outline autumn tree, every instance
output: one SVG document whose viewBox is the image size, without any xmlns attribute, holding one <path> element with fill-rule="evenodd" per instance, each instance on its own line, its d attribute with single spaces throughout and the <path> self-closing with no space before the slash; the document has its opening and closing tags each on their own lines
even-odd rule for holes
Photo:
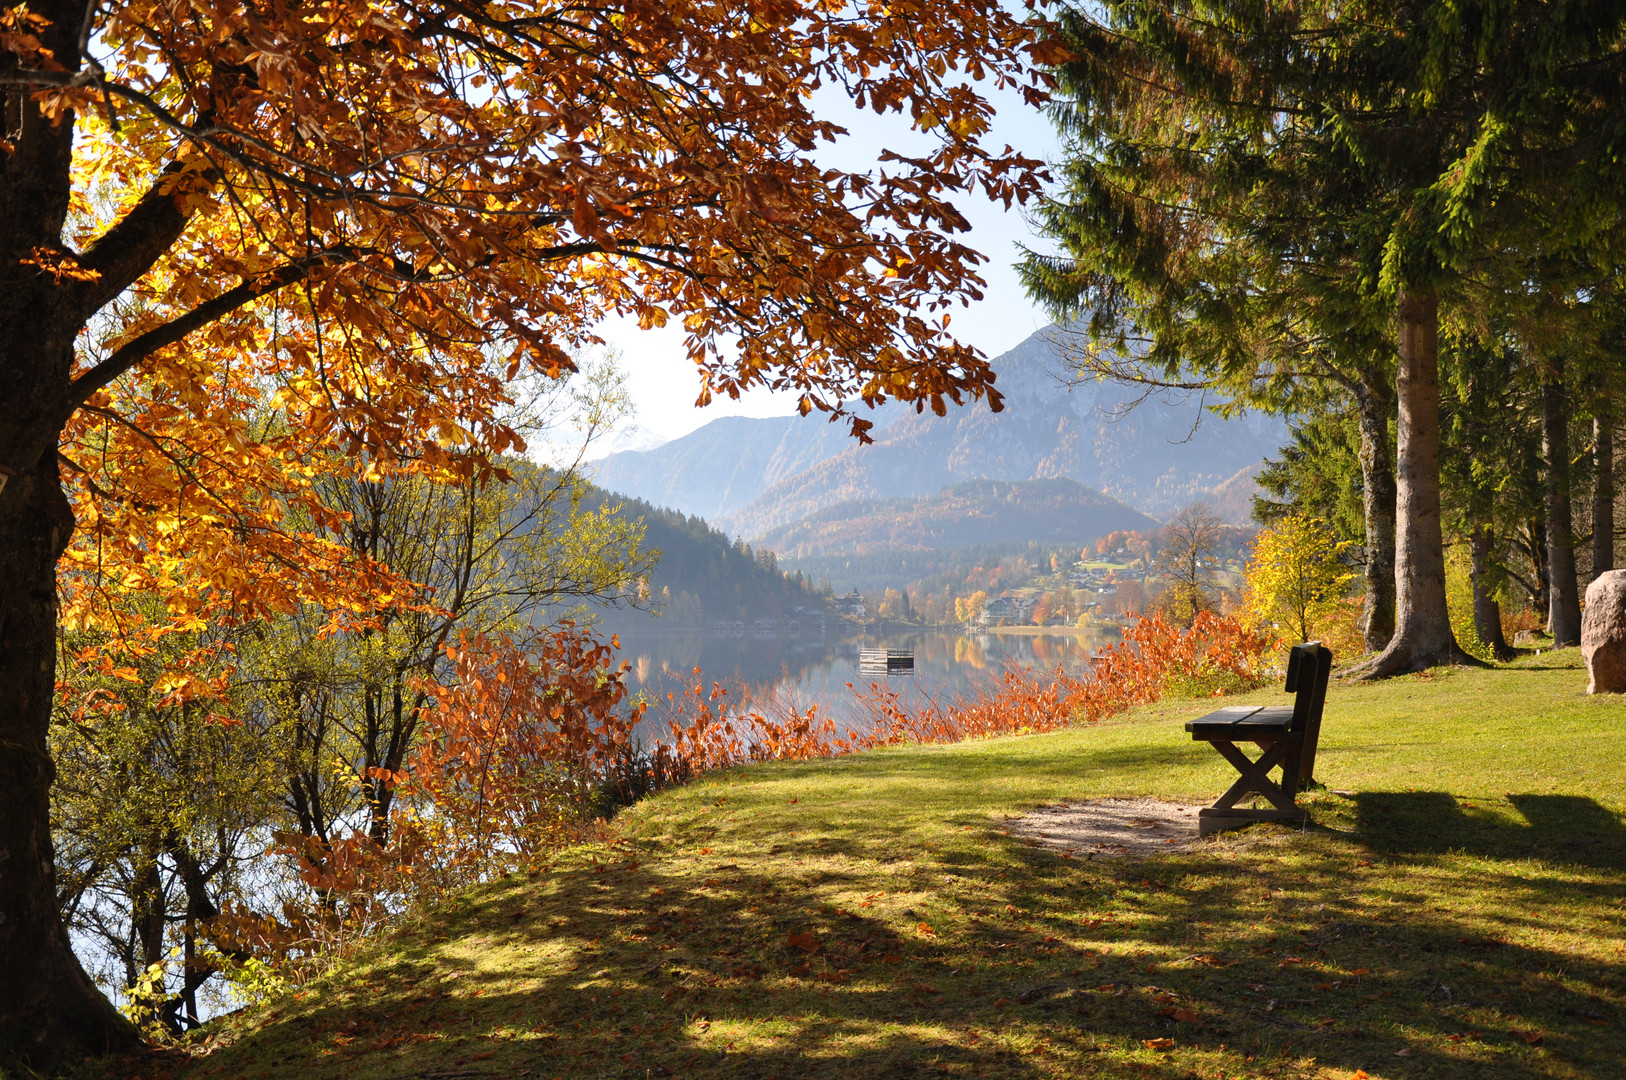
<svg viewBox="0 0 1626 1080">
<path fill-rule="evenodd" d="M 139 592 L 113 576 L 129 573 L 133 562 L 94 515 L 68 553 L 62 575 L 64 668 L 51 746 L 59 769 L 53 804 L 66 919 L 80 941 L 93 944 L 103 982 L 129 987 L 144 974 L 155 1021 L 175 1032 L 198 1021 L 197 994 L 216 969 L 198 942 L 224 907 L 251 901 L 239 884 L 297 888 L 263 853 L 274 832 L 301 836 L 305 861 L 320 870 L 336 847 L 359 835 L 384 848 L 397 815 L 395 782 L 419 746 L 423 714 L 452 664 L 445 647 L 466 634 L 524 651 L 553 647 L 559 621 L 588 614 L 583 605 L 623 602 L 652 560 L 639 550 L 642 524 L 608 505 L 585 505 L 578 455 L 619 412 L 622 390 L 613 367 L 594 364 L 573 380 L 543 380 L 505 411 L 521 435 L 555 434 L 555 467 L 504 460 L 512 479 L 446 483 L 408 472 L 368 481 L 339 456 L 302 462 L 322 503 L 343 516 L 331 525 L 291 521 L 406 577 L 417 590 L 409 603 L 379 605 L 366 622 L 335 631 L 333 613 L 315 598 L 271 617 L 239 621 L 222 609 L 180 633 L 157 590 Z M 97 488 L 116 491 L 127 483 L 115 455 L 74 453 Z M 162 593 L 170 597 L 190 586 L 189 563 L 177 562 Z M 187 692 L 198 679 L 220 689 L 211 695 Z M 577 440 L 572 459 L 561 429 Z"/>
<path fill-rule="evenodd" d="M 954 237 L 966 224 L 950 198 L 973 190 L 1008 203 L 1034 191 L 1036 162 L 986 144 L 991 110 L 967 79 L 1021 84 L 1032 102 L 1043 94 L 1025 75 L 1034 35 L 1001 8 L 966 4 L 638 3 L 591 9 L 544 4 L 330 4 L 318 9 L 45 0 L 0 12 L 0 155 L 0 613 L 0 847 L 10 854 L 0 888 L 0 1053 L 41 1065 L 128 1045 L 133 1035 L 83 974 L 58 920 L 48 804 L 58 558 L 93 501 L 137 533 L 145 566 L 184 555 L 204 585 L 194 595 L 229 602 L 246 618 L 343 586 L 357 616 L 408 584 L 343 547 L 284 527 L 287 499 L 319 504 L 297 475 L 307 454 L 343 452 L 373 480 L 396 470 L 475 476 L 521 445 L 500 414 L 506 380 L 523 370 L 558 375 L 605 317 L 682 326 L 703 402 L 763 384 L 796 393 L 804 413 L 896 398 L 938 411 L 974 396 L 999 404 L 986 360 L 948 335 L 946 309 L 978 292 L 977 255 Z M 861 107 L 900 113 L 938 142 L 915 156 L 888 154 L 873 174 L 829 169 L 813 152 L 841 132 L 811 110 L 818 87 L 837 87 Z M 70 448 L 103 421 L 147 444 L 148 470 L 118 492 L 91 491 Z M 260 433 L 231 397 L 272 386 L 291 426 Z M 242 574 L 243 545 L 265 554 L 263 574 Z"/>
<path fill-rule="evenodd" d="M 1316 640 L 1325 621 L 1339 610 L 1345 586 L 1352 576 L 1340 558 L 1348 544 L 1337 540 L 1325 521 L 1291 513 L 1269 524 L 1259 533 L 1244 574 L 1246 610 L 1256 622 L 1275 622 L 1293 635 L 1295 642 Z"/>
<path fill-rule="evenodd" d="M 979 619 L 987 600 L 987 593 L 983 590 L 978 590 L 967 596 L 954 598 L 954 612 L 956 620 L 969 627 Z"/>
<path fill-rule="evenodd" d="M 1223 525 L 1209 507 L 1201 503 L 1193 503 L 1179 510 L 1159 534 L 1159 546 L 1153 572 L 1164 581 L 1156 605 L 1179 625 L 1190 627 L 1199 612 L 1211 610 L 1217 605 L 1214 583 Z"/>
</svg>

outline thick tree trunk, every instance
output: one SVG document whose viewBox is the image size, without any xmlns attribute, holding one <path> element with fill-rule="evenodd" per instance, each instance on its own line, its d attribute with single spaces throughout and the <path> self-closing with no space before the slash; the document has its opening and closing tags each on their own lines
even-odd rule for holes
<svg viewBox="0 0 1626 1080">
<path fill-rule="evenodd" d="M 1365 602 L 1359 625 L 1368 652 L 1380 652 L 1390 643 L 1395 627 L 1396 595 L 1395 561 L 1396 485 L 1393 457 L 1389 445 L 1389 421 L 1395 402 L 1380 366 L 1374 365 L 1364 370 L 1356 386 L 1360 439 L 1359 455 L 1362 472 L 1365 528 Z"/>
<path fill-rule="evenodd" d="M 55 772 L 46 743 L 54 692 L 57 625 L 56 564 L 73 528 L 72 514 L 60 486 L 55 454 L 10 477 L 0 495 L 0 722 L 0 968 L 0 1063 L 19 1060 L 40 1071 L 85 1056 L 125 1050 L 135 1045 L 134 1031 L 90 981 L 73 953 L 57 907 L 49 796 Z"/>
<path fill-rule="evenodd" d="M 1394 636 L 1381 654 L 1355 670 L 1362 678 L 1377 678 L 1449 663 L 1480 663 L 1457 647 L 1450 626 L 1446 603 L 1439 474 L 1438 295 L 1432 287 L 1410 287 L 1402 290 L 1397 305 L 1399 360 L 1397 375 L 1398 427 L 1396 529 L 1397 626 Z"/>
<path fill-rule="evenodd" d="M 60 917 L 50 827 L 50 790 L 55 774 L 47 739 L 53 703 L 57 639 L 57 561 L 68 544 L 75 522 L 58 473 L 57 445 L 65 414 L 75 339 L 86 318 L 82 300 L 38 264 L 40 253 L 59 252 L 70 199 L 74 124 L 71 112 L 53 121 L 41 116 L 30 87 L 4 87 L 2 123 L 7 147 L 0 164 L 0 973 L 0 1069 L 18 1061 L 41 1073 L 85 1057 L 137 1046 L 135 1030 L 97 989 L 76 959 Z M 70 71 L 79 67 L 78 28 L 86 22 L 84 0 L 40 0 L 28 9 L 45 20 L 38 33 L 54 61 Z M 16 54 L 0 51 L 0 60 L 13 65 Z"/>
<path fill-rule="evenodd" d="M 1600 403 L 1594 413 L 1594 467 L 1595 483 L 1593 497 L 1593 552 L 1592 579 L 1614 568 L 1614 520 L 1613 449 L 1613 414 L 1607 403 Z"/>
<path fill-rule="evenodd" d="M 1542 383 L 1542 441 L 1546 487 L 1547 545 L 1546 550 L 1550 593 L 1549 628 L 1555 646 L 1578 645 L 1580 641 L 1580 610 L 1571 504 L 1567 398 L 1563 385 L 1563 365 L 1561 360 L 1555 362 Z"/>
<path fill-rule="evenodd" d="M 1500 607 L 1490 580 L 1493 574 L 1491 560 L 1493 538 L 1488 527 L 1483 524 L 1476 524 L 1470 537 L 1471 569 L 1475 629 L 1481 641 L 1490 647 L 1496 659 L 1505 661 L 1517 654 L 1505 640 L 1502 628 Z"/>
</svg>

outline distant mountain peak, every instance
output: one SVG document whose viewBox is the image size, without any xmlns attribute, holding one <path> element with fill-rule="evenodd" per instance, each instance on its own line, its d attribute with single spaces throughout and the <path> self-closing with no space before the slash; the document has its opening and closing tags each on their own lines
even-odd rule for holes
<svg viewBox="0 0 1626 1080">
<path fill-rule="evenodd" d="M 594 480 L 602 486 L 711 520 L 735 536 L 760 537 L 817 513 L 854 500 L 933 496 L 954 485 L 977 480 L 1020 481 L 1068 478 L 1152 517 L 1164 517 L 1194 499 L 1210 498 L 1224 518 L 1240 525 L 1248 518 L 1253 472 L 1286 438 L 1281 419 L 1254 413 L 1227 419 L 1207 411 L 1199 394 L 1154 396 L 1130 407 L 1142 394 L 1135 388 L 1098 380 L 1069 384 L 1063 341 L 1054 327 L 1039 331 L 992 362 L 1006 407 L 996 414 L 981 400 L 938 417 L 892 404 L 878 411 L 873 444 L 861 447 L 850 437 L 846 424 L 799 417 L 764 419 L 725 417 L 651 452 L 614 454 L 595 464 Z"/>
</svg>

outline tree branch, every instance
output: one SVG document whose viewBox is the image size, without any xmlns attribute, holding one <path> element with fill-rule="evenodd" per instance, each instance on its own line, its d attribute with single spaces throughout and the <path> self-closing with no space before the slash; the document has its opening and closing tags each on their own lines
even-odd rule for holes
<svg viewBox="0 0 1626 1080">
<path fill-rule="evenodd" d="M 315 266 L 331 260 L 335 252 L 329 251 L 276 269 L 252 281 L 247 281 L 199 305 L 192 310 L 127 342 L 101 361 L 75 378 L 69 387 L 58 422 L 62 423 L 96 391 L 104 388 L 158 350 L 179 341 L 187 335 L 266 294 L 305 278 Z"/>
<path fill-rule="evenodd" d="M 181 159 L 167 165 L 134 207 L 92 243 L 76 261 L 83 267 L 96 272 L 96 279 L 85 284 L 80 301 L 81 311 L 87 318 L 141 277 L 170 249 L 190 221 L 191 215 L 181 209 L 181 199 L 187 192 L 187 181 L 183 174 L 190 168 L 201 181 L 207 182 L 219 174 L 211 166 L 199 171 L 196 165 Z"/>
</svg>

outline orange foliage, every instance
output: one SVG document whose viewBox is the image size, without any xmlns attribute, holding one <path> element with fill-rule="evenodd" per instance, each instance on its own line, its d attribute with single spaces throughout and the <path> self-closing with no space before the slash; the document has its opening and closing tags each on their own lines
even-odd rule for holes
<svg viewBox="0 0 1626 1080">
<path fill-rule="evenodd" d="M 601 643 L 585 631 L 568 625 L 547 637 L 539 654 L 526 655 L 505 641 L 480 637 L 466 638 L 444 650 L 455 667 L 450 681 L 427 686 L 430 703 L 422 716 L 426 731 L 407 775 L 394 777 L 420 805 L 432 806 L 432 815 L 421 822 L 433 828 L 443 866 L 471 863 L 475 874 L 487 871 L 499 850 L 523 859 L 547 849 L 595 808 L 598 783 L 623 753 L 644 710 L 640 704 L 623 710 L 625 666 L 611 669 L 617 642 Z"/>
</svg>

